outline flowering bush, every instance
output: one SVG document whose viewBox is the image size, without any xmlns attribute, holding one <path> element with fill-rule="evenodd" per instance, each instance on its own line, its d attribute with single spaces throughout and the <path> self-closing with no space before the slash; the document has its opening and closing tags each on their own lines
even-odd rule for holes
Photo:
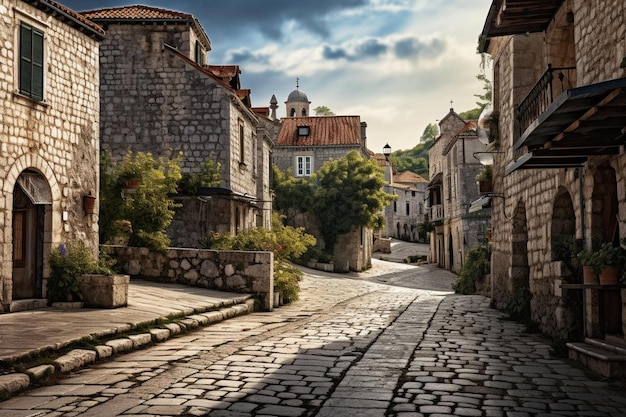
<svg viewBox="0 0 626 417">
<path fill-rule="evenodd" d="M 79 289 L 77 278 L 80 275 L 92 273 L 108 275 L 113 275 L 111 268 L 114 262 L 110 258 L 103 256 L 101 260 L 97 260 L 90 249 L 86 246 L 82 240 L 66 244 L 62 244 L 51 251 L 48 260 L 50 267 L 50 275 L 47 286 L 47 295 L 49 303 L 58 302 L 69 302 L 80 301 L 83 297 Z"/>
</svg>

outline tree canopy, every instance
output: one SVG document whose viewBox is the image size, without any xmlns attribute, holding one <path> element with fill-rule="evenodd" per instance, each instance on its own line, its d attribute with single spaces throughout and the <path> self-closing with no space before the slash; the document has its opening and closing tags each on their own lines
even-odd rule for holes
<svg viewBox="0 0 626 417">
<path fill-rule="evenodd" d="M 274 202 L 275 209 L 292 215 L 298 212 L 313 212 L 319 221 L 327 252 L 332 253 L 337 237 L 353 230 L 357 227 L 375 227 L 380 224 L 380 212 L 396 197 L 383 191 L 385 183 L 383 170 L 375 162 L 365 159 L 355 150 L 344 157 L 327 162 L 309 179 L 295 178 L 289 173 L 275 169 L 274 188 L 276 196 Z"/>
<path fill-rule="evenodd" d="M 314 109 L 316 116 L 331 116 L 336 114 L 330 110 L 331 109 L 326 106 L 319 106 L 315 108 Z"/>
</svg>

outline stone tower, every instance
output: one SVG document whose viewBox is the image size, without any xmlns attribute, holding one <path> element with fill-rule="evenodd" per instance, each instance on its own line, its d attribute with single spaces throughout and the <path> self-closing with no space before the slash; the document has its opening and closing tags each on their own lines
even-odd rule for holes
<svg viewBox="0 0 626 417">
<path fill-rule="evenodd" d="M 299 82 L 297 82 L 296 90 L 292 91 L 289 95 L 287 101 L 285 102 L 286 108 L 286 117 L 310 116 L 309 106 L 311 102 L 308 99 L 307 95 L 303 92 L 299 90 Z"/>
</svg>

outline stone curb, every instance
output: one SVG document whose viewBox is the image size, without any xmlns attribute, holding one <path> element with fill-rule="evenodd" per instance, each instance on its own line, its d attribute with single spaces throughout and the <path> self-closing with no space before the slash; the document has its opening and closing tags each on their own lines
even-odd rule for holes
<svg viewBox="0 0 626 417">
<path fill-rule="evenodd" d="M 71 372 L 115 355 L 148 347 L 153 344 L 163 342 L 174 336 L 225 320 L 253 312 L 255 307 L 255 302 L 252 298 L 242 303 L 226 307 L 222 304 L 222 309 L 200 313 L 193 311 L 185 311 L 187 317 L 181 318 L 174 322 L 150 329 L 143 333 L 110 340 L 103 345 L 96 346 L 92 349 L 75 349 L 55 359 L 51 365 L 42 365 L 27 369 L 24 373 L 13 373 L 0 376 L 0 401 L 11 395 L 25 390 L 38 381 L 56 373 L 61 374 Z M 106 331 L 101 334 L 94 334 L 93 337 L 111 336 L 111 332 Z M 127 329 L 131 330 L 130 324 Z"/>
</svg>

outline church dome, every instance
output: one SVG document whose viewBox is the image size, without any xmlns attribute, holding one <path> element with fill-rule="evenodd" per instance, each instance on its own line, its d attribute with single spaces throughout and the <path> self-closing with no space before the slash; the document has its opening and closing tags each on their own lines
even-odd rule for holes
<svg viewBox="0 0 626 417">
<path fill-rule="evenodd" d="M 309 102 L 307 95 L 303 92 L 297 89 L 296 89 L 289 94 L 287 102 Z"/>
</svg>

